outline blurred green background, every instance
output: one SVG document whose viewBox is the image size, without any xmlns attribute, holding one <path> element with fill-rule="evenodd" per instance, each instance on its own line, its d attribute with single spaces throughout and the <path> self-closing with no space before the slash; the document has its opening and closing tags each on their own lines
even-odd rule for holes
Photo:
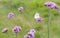
<svg viewBox="0 0 60 38">
<path fill-rule="evenodd" d="M 47 31 L 48 33 L 47 29 L 48 17 L 48 8 L 44 6 L 44 3 L 48 1 L 49 0 L 0 0 L 0 38 L 15 38 L 16 37 L 12 31 L 12 28 L 16 25 L 18 25 L 22 27 L 22 31 L 18 34 L 18 38 L 23 38 L 23 36 L 27 34 L 28 31 L 32 28 L 34 28 L 37 32 L 35 34 L 35 38 L 47 38 L 48 36 L 48 35 Z M 50 38 L 60 38 L 60 15 L 59 15 L 57 10 L 55 10 L 51 9 L 51 19 L 50 32 L 49 31 L 50 35 Z M 44 19 L 42 23 L 37 23 L 34 18 L 34 15 L 37 11 L 43 19 Z M 13 12 L 15 14 L 14 18 L 8 19 L 7 16 L 9 12 Z M 9 30 L 7 34 L 5 34 L 1 32 L 3 28 L 9 28 Z M 22 6 L 24 7 L 24 10 L 22 12 L 18 12 L 18 7 L 19 7 Z M 54 2 L 58 5 L 59 6 L 60 6 L 60 0 L 50 0 Z M 60 8 L 59 8 L 59 9 L 60 9 Z"/>
</svg>

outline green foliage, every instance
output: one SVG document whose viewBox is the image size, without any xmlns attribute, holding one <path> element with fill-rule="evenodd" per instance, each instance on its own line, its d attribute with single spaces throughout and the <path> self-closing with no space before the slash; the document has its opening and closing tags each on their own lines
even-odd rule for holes
<svg viewBox="0 0 60 38">
<path fill-rule="evenodd" d="M 48 0 L 1 0 L 0 2 L 0 38 L 8 38 L 8 35 L 9 34 L 11 38 L 15 38 L 14 32 L 13 34 L 11 29 L 14 27 L 15 24 L 21 26 L 22 27 L 22 31 L 19 33 L 18 38 L 23 38 L 24 35 L 27 34 L 28 31 L 32 28 L 33 28 L 37 31 L 35 35 L 35 38 L 47 38 L 47 30 L 46 32 L 47 28 L 48 16 L 48 8 L 44 6 L 44 3 Z M 50 35 L 51 37 L 49 38 L 56 38 L 52 36 L 54 36 L 54 35 L 58 38 L 60 38 L 60 32 L 59 34 L 60 30 L 60 14 L 59 16 L 58 11 L 54 10 L 51 9 L 51 20 L 50 31 Z M 34 15 L 37 11 L 38 12 L 44 20 L 43 21 L 42 23 L 37 23 L 34 18 Z M 7 14 L 10 12 L 13 12 L 15 15 L 15 17 L 10 19 L 7 18 Z M 1 31 L 4 27 L 5 29 L 5 27 L 9 28 L 9 31 L 8 34 L 7 34 L 3 34 Z M 24 7 L 24 10 L 22 12 L 18 12 L 18 7 L 19 7 L 22 6 Z M 55 0 L 52 1 L 56 2 L 60 7 L 60 5 L 59 1 Z"/>
</svg>

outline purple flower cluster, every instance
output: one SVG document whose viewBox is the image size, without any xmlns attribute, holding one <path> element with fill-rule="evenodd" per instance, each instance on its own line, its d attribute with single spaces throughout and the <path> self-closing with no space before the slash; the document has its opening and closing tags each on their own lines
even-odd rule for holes
<svg viewBox="0 0 60 38">
<path fill-rule="evenodd" d="M 28 33 L 28 34 L 23 37 L 25 38 L 34 38 L 35 32 L 37 32 L 33 29 L 31 29 Z"/>
<path fill-rule="evenodd" d="M 4 33 L 7 33 L 8 29 L 9 28 L 5 28 L 1 31 Z"/>
<path fill-rule="evenodd" d="M 21 27 L 19 26 L 15 26 L 12 31 L 15 33 L 19 33 L 21 31 Z"/>
<path fill-rule="evenodd" d="M 19 11 L 21 12 L 23 9 L 23 7 L 19 7 L 18 10 Z"/>
<path fill-rule="evenodd" d="M 9 13 L 8 14 L 8 18 L 12 18 L 14 15 L 15 14 L 11 12 Z"/>
<path fill-rule="evenodd" d="M 58 9 L 57 3 L 56 5 L 54 2 L 47 2 L 43 4 L 45 5 L 45 6 L 52 9 Z"/>
</svg>

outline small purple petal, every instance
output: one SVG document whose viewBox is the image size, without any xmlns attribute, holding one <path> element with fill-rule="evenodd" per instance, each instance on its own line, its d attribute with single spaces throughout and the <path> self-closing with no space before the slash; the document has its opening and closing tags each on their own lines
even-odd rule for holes
<svg viewBox="0 0 60 38">
<path fill-rule="evenodd" d="M 35 38 L 32 36 L 28 35 L 24 35 L 24 38 Z"/>
<path fill-rule="evenodd" d="M 42 22 L 44 20 L 41 18 L 37 18 L 36 21 L 38 22 Z"/>
<path fill-rule="evenodd" d="M 54 6 L 51 6 L 52 9 L 58 9 L 58 6 L 52 5 Z"/>
<path fill-rule="evenodd" d="M 25 35 L 24 38 L 31 38 L 31 36 L 27 35 Z"/>
<path fill-rule="evenodd" d="M 33 33 L 37 32 L 33 29 L 31 29 L 30 32 L 35 32 Z"/>
</svg>

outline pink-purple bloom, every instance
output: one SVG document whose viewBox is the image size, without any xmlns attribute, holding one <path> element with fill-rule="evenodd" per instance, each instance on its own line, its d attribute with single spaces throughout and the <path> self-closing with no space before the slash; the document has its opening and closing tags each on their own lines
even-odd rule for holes
<svg viewBox="0 0 60 38">
<path fill-rule="evenodd" d="M 14 15 L 15 14 L 11 12 L 9 13 L 8 14 L 8 18 L 12 18 Z"/>
<path fill-rule="evenodd" d="M 42 22 L 44 20 L 41 18 L 37 18 L 36 21 L 38 22 Z"/>
<path fill-rule="evenodd" d="M 21 12 L 23 9 L 22 5 L 21 7 L 17 8 L 19 9 L 17 10 Z"/>
<path fill-rule="evenodd" d="M 33 29 L 31 29 L 28 33 L 28 35 L 32 36 L 33 38 L 36 31 Z"/>
<path fill-rule="evenodd" d="M 31 29 L 28 33 L 28 34 L 23 37 L 26 38 L 34 38 L 35 36 L 35 32 L 37 32 L 33 29 Z"/>
<path fill-rule="evenodd" d="M 58 9 L 58 5 L 53 2 L 47 2 L 43 4 L 49 8 L 54 9 Z"/>
<path fill-rule="evenodd" d="M 8 28 L 4 28 L 2 31 L 3 33 L 7 33 L 8 32 Z"/>
<path fill-rule="evenodd" d="M 21 31 L 21 27 L 19 26 L 15 26 L 12 31 L 15 33 L 19 33 Z"/>
</svg>

